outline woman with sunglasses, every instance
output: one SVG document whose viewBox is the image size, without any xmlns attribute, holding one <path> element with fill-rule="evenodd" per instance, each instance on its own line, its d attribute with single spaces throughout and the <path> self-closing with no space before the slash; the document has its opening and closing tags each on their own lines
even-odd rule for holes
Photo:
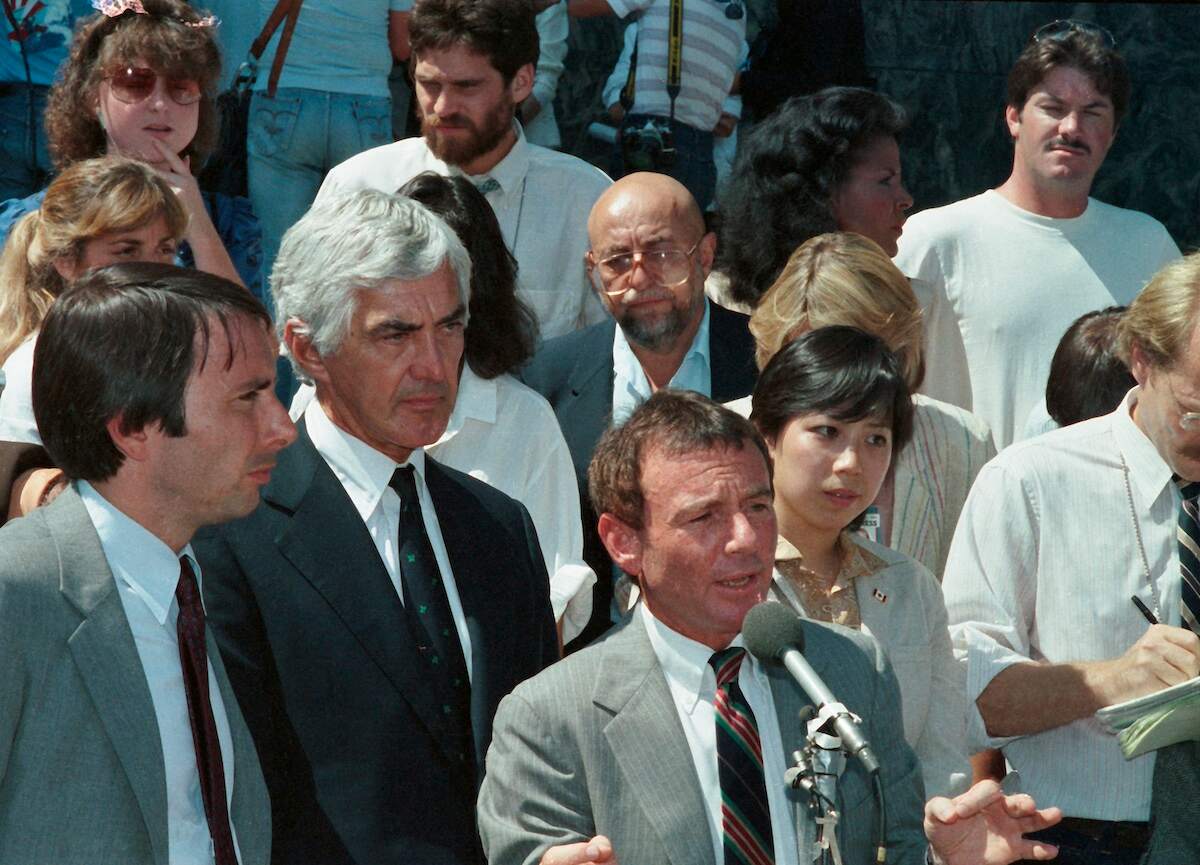
<svg viewBox="0 0 1200 865">
<path fill-rule="evenodd" d="M 964 673 L 953 657 L 941 587 L 926 568 L 906 555 L 870 541 L 856 531 L 877 494 L 895 454 L 902 451 L 912 434 L 912 404 L 902 364 L 880 338 L 851 327 L 833 326 L 809 331 L 782 348 L 762 371 L 754 393 L 750 418 L 766 440 L 774 463 L 775 508 L 779 534 L 772 596 L 807 617 L 870 632 L 883 646 L 899 681 L 905 735 L 919 758 L 927 796 L 953 796 L 967 789 L 972 771 L 966 755 L 966 706 Z"/>
<path fill-rule="evenodd" d="M 31 393 L 33 357 L 37 331 L 50 305 L 74 279 L 93 268 L 126 261 L 172 262 L 188 226 L 188 216 L 179 198 L 164 178 L 145 164 L 120 157 L 103 157 L 73 163 L 49 185 L 39 208 L 22 217 L 10 233 L 0 258 L 0 409 L 0 516 L 9 496 L 5 494 L 13 462 L 41 442 L 33 412 Z M 40 501 L 48 483 L 59 473 L 55 470 L 24 475 L 14 486 L 13 502 L 21 505 L 13 512 L 24 512 Z"/>
<path fill-rule="evenodd" d="M 58 80 L 49 93 L 45 117 L 47 141 L 56 169 L 62 171 L 77 161 L 107 154 L 128 156 L 148 164 L 173 187 L 189 218 L 185 237 L 176 262 L 241 282 L 262 298 L 261 235 L 247 200 L 200 193 L 195 176 L 216 143 L 219 121 L 213 96 L 220 73 L 220 55 L 213 35 L 215 19 L 203 15 L 181 0 L 92 0 L 100 12 L 80 23 Z M 19 217 L 39 206 L 44 192 L 0 204 L 0 240 Z"/>
</svg>

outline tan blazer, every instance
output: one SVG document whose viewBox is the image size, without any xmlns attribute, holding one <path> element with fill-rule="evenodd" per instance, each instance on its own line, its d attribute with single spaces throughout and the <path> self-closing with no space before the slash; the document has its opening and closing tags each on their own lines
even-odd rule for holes
<svg viewBox="0 0 1200 865">
<path fill-rule="evenodd" d="M 875 637 L 887 654 L 899 683 L 905 736 L 920 760 L 927 798 L 936 795 L 954 796 L 968 789 L 972 773 L 967 756 L 966 729 L 967 709 L 965 669 L 954 659 L 941 587 L 925 567 L 908 556 L 851 533 L 848 538 L 886 563 L 883 569 L 853 581 L 863 630 Z M 804 608 L 777 570 L 771 596 L 803 614 Z"/>
</svg>

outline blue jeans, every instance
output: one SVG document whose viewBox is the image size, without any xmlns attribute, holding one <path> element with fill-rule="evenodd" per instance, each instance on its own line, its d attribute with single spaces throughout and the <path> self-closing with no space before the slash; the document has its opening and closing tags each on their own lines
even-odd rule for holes
<svg viewBox="0 0 1200 865">
<path fill-rule="evenodd" d="M 42 122 L 48 88 L 43 86 L 30 86 L 24 83 L 0 82 L 0 201 L 25 197 L 43 188 L 47 183 L 51 169 Z"/>
<path fill-rule="evenodd" d="M 280 88 L 272 99 L 263 92 L 253 94 L 248 120 L 248 191 L 263 232 L 263 273 L 269 275 L 283 234 L 308 210 L 328 170 L 361 151 L 392 142 L 390 98 L 325 92 L 299 88 Z"/>
<path fill-rule="evenodd" d="M 711 131 L 702 131 L 678 121 L 670 122 L 673 146 L 676 151 L 675 164 L 661 172 L 676 179 L 690 191 L 703 212 L 711 204 L 715 195 L 716 181 L 716 169 L 713 157 L 714 138 Z M 630 114 L 623 121 L 622 128 L 641 127 L 646 121 L 649 115 L 639 114 Z M 618 140 L 616 159 L 619 166 L 618 176 L 627 173 L 624 168 Z"/>
</svg>

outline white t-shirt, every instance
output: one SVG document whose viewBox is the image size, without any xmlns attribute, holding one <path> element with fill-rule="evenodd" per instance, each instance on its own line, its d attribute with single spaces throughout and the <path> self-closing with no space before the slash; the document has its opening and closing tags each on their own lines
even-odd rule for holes
<svg viewBox="0 0 1200 865">
<path fill-rule="evenodd" d="M 973 411 L 991 427 L 998 449 L 1019 438 L 1026 418 L 1044 392 L 1052 355 L 1066 328 L 1082 314 L 1114 304 L 1127 305 L 1160 267 L 1179 256 L 1178 248 L 1162 224 L 1148 215 L 1090 199 L 1084 214 L 1071 220 L 1043 217 L 1017 207 L 992 189 L 980 195 L 915 215 L 905 226 L 895 263 L 909 277 L 926 316 L 926 394 Z"/>
<path fill-rule="evenodd" d="M 469 178 L 477 184 L 487 177 L 496 180 L 500 187 L 485 195 L 499 222 L 504 239 L 519 265 L 517 293 L 535 312 L 543 341 L 608 318 L 591 286 L 584 267 L 584 255 L 589 248 L 587 220 L 593 204 L 612 182 L 603 172 L 583 160 L 528 143 L 517 123 L 518 140 L 508 154 L 485 176 Z M 359 153 L 331 170 L 317 195 L 317 200 L 334 193 L 367 188 L 393 193 L 414 176 L 427 170 L 446 177 L 461 172 L 433 156 L 423 138 L 414 137 Z"/>
</svg>

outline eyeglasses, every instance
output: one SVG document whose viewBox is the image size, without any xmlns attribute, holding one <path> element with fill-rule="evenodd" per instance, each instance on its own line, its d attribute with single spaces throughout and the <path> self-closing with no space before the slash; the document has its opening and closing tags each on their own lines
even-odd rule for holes
<svg viewBox="0 0 1200 865">
<path fill-rule="evenodd" d="M 1200 429 L 1200 412 L 1193 411 L 1191 412 L 1181 412 L 1178 419 L 1179 427 L 1185 431 L 1191 432 Z M 1181 404 L 1174 387 L 1169 377 L 1164 374 L 1168 391 L 1177 407 L 1182 405 Z"/>
<path fill-rule="evenodd" d="M 1032 41 L 1038 43 L 1050 40 L 1060 40 L 1066 38 L 1071 34 L 1077 32 L 1097 37 L 1103 40 L 1109 49 L 1116 49 L 1116 42 L 1111 32 L 1095 23 L 1073 19 L 1058 19 L 1040 27 L 1033 34 Z"/>
<path fill-rule="evenodd" d="M 687 281 L 692 271 L 691 258 L 701 241 L 697 241 L 690 250 L 668 249 L 648 251 L 619 253 L 596 262 L 590 270 L 594 285 L 601 293 L 611 296 L 618 296 L 630 290 L 629 286 L 613 287 L 617 282 L 626 282 L 636 263 L 640 265 L 648 277 L 663 287 L 674 287 Z"/>
<path fill-rule="evenodd" d="M 111 69 L 104 77 L 109 83 L 112 94 L 119 101 L 129 104 L 137 104 L 148 98 L 153 92 L 160 75 L 153 69 L 141 67 L 122 66 Z M 189 105 L 198 102 L 203 96 L 198 80 L 187 78 L 171 78 L 160 76 L 164 79 L 166 92 L 174 103 L 181 105 Z"/>
</svg>

